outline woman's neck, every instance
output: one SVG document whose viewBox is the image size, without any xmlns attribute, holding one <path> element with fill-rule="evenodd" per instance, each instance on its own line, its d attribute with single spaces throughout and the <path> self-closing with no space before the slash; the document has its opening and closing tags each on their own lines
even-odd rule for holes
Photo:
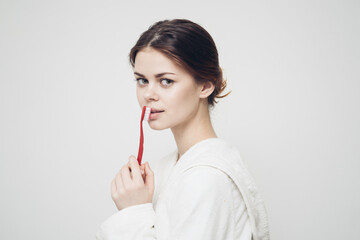
<svg viewBox="0 0 360 240">
<path fill-rule="evenodd" d="M 201 104 L 198 111 L 197 115 L 188 122 L 183 124 L 182 126 L 178 126 L 171 129 L 175 139 L 177 146 L 179 155 L 178 158 L 179 158 L 191 147 L 197 143 L 203 140 L 210 138 L 215 138 L 217 137 L 210 120 L 209 110 L 208 109 L 207 104 Z"/>
</svg>

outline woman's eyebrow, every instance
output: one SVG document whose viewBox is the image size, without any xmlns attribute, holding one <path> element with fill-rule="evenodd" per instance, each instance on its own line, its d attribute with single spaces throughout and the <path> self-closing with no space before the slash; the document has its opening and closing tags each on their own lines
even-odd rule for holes
<svg viewBox="0 0 360 240">
<path fill-rule="evenodd" d="M 177 75 L 175 73 L 167 72 L 162 72 L 164 73 L 159 73 L 155 75 L 154 76 L 158 78 L 159 77 L 164 76 L 162 75 L 168 74 Z M 139 76 L 142 77 L 146 77 L 142 74 L 137 72 L 134 72 L 134 74 Z"/>
</svg>

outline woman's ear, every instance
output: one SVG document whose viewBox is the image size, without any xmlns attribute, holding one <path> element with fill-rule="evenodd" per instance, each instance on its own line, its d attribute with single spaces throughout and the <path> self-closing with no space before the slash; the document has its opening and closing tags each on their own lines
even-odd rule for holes
<svg viewBox="0 0 360 240">
<path fill-rule="evenodd" d="M 207 81 L 203 83 L 202 82 L 201 87 L 200 96 L 198 97 L 202 98 L 206 98 L 211 95 L 214 90 L 215 87 L 213 83 L 209 81 Z"/>
</svg>

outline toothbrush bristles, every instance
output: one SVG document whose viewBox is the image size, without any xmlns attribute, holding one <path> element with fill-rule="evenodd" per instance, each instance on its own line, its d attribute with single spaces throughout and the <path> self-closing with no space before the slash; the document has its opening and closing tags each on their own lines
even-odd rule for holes
<svg viewBox="0 0 360 240">
<path fill-rule="evenodd" d="M 151 112 L 151 108 L 150 107 L 146 107 L 145 115 L 144 116 L 144 120 L 148 121 L 150 118 Z"/>
</svg>

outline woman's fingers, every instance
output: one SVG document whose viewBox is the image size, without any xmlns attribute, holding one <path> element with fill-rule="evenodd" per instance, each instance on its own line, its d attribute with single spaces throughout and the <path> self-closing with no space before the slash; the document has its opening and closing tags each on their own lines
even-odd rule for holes
<svg viewBox="0 0 360 240">
<path fill-rule="evenodd" d="M 142 177 L 143 179 L 144 184 L 146 180 L 145 169 L 145 164 L 142 164 L 140 168 Z"/>
<path fill-rule="evenodd" d="M 143 182 L 141 174 L 141 170 L 139 165 L 135 157 L 134 156 L 130 156 L 129 161 L 129 163 L 132 175 L 132 179 L 135 183 L 139 184 L 142 183 L 143 185 Z"/>
<path fill-rule="evenodd" d="M 150 191 L 154 191 L 154 174 L 152 170 L 151 170 L 148 162 L 146 162 L 145 167 L 145 185 L 147 185 L 147 187 L 148 187 Z"/>
<path fill-rule="evenodd" d="M 128 163 L 123 166 L 120 171 L 122 181 L 126 189 L 128 187 L 132 187 L 135 185 L 140 185 L 145 183 L 141 174 L 141 170 L 139 165 L 135 157 L 136 156 L 131 155 L 129 158 L 129 159 Z"/>
<path fill-rule="evenodd" d="M 115 185 L 117 193 L 121 193 L 123 192 L 125 187 L 124 184 L 121 171 L 115 176 Z"/>
<path fill-rule="evenodd" d="M 132 183 L 132 179 L 129 166 L 128 164 L 127 164 L 123 166 L 120 171 L 121 175 L 121 177 L 122 181 L 125 186 L 131 186 L 133 182 Z"/>
<path fill-rule="evenodd" d="M 143 164 L 140 166 L 141 174 L 144 175 L 145 173 L 145 164 Z"/>
<path fill-rule="evenodd" d="M 112 198 L 116 205 L 119 210 L 123 209 L 129 206 L 150 202 L 153 197 L 154 191 L 154 175 L 152 170 L 151 170 L 148 162 L 139 166 L 139 165 L 135 157 L 131 156 L 128 163 L 124 165 L 121 169 L 116 175 L 111 184 L 111 194 Z"/>
</svg>

